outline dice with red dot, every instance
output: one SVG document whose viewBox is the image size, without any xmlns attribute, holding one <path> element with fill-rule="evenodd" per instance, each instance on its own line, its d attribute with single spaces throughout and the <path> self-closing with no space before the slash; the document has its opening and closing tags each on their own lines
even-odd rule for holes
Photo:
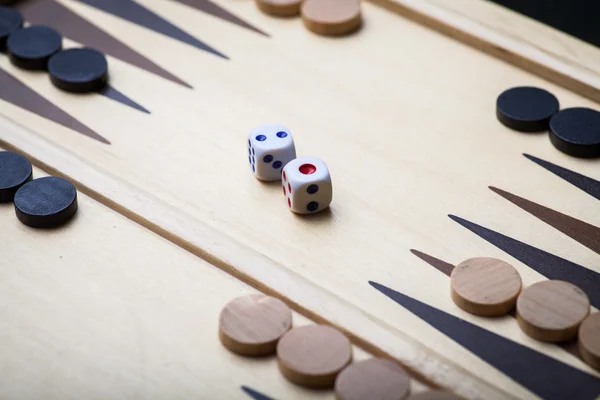
<svg viewBox="0 0 600 400">
<path fill-rule="evenodd" d="M 333 194 L 331 177 L 328 169 L 326 165 L 321 159 L 308 157 L 294 159 L 287 164 L 283 170 L 282 176 L 283 192 L 286 198 L 287 205 L 291 211 L 300 214 L 309 214 L 316 213 L 325 209 L 331 204 Z"/>
<path fill-rule="evenodd" d="M 252 173 L 257 179 L 265 181 L 275 181 L 281 179 L 281 172 L 284 166 L 296 157 L 296 152 L 294 142 L 291 133 L 285 126 L 275 124 L 265 125 L 256 128 L 249 134 L 248 141 L 248 158 L 251 168 Z"/>
</svg>

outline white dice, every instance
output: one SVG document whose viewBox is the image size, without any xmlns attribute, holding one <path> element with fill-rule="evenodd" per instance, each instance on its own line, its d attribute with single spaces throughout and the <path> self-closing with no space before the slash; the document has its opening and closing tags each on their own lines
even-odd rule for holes
<svg viewBox="0 0 600 400">
<path fill-rule="evenodd" d="M 287 163 L 296 158 L 296 154 L 294 142 L 290 131 L 282 125 L 274 124 L 269 125 L 264 125 L 256 128 L 249 134 L 248 141 L 248 157 L 252 172 L 256 178 L 265 181 L 275 181 L 281 179 L 281 172 Z"/>
<path fill-rule="evenodd" d="M 287 164 L 284 169 L 281 177 L 283 186 L 283 192 L 286 198 L 287 204 L 291 211 L 301 214 L 309 214 L 316 213 L 325 209 L 329 206 L 332 200 L 333 192 L 331 178 L 329 171 L 325 163 L 320 159 L 307 157 L 295 159 Z"/>
</svg>

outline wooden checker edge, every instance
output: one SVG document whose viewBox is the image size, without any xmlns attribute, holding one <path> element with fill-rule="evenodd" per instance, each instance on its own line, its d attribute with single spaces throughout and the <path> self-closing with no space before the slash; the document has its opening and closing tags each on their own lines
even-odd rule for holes
<svg viewBox="0 0 600 400">
<path fill-rule="evenodd" d="M 311 388 L 328 388 L 333 387 L 336 377 L 352 360 L 352 351 L 349 340 L 339 331 L 331 327 L 323 325 L 313 325 L 293 329 L 282 337 L 277 346 L 277 354 L 279 366 L 282 373 L 287 379 L 299 385 Z"/>
<path fill-rule="evenodd" d="M 583 358 L 588 364 L 597 369 L 600 370 L 600 313 L 596 312 L 585 319 L 579 329 L 578 339 L 579 343 L 579 351 Z"/>
<path fill-rule="evenodd" d="M 300 15 L 300 11 L 302 0 L 255 0 L 258 8 L 262 11 L 270 15 L 280 17 L 291 17 L 295 16 Z"/>
<path fill-rule="evenodd" d="M 482 316 L 499 316 L 507 314 L 514 308 L 522 285 L 521 278 L 517 270 L 511 265 L 501 260 L 490 258 L 473 258 L 460 263 L 453 271 L 451 277 L 451 294 L 454 301 L 460 308 L 472 314 Z"/>
<path fill-rule="evenodd" d="M 579 288 L 567 282 L 550 280 L 539 282 L 524 289 L 517 301 L 517 320 L 522 330 L 530 336 L 538 340 L 548 342 L 558 342 L 570 340 L 576 337 L 579 326 L 589 313 L 590 305 L 587 295 Z"/>
<path fill-rule="evenodd" d="M 302 3 L 301 12 L 305 26 L 311 31 L 320 35 L 333 36 L 345 35 L 355 31 L 361 26 L 361 10 L 359 0 L 306 0 Z"/>
<path fill-rule="evenodd" d="M 380 400 L 402 400 L 407 398 L 410 392 L 410 380 L 405 370 L 396 363 L 390 360 L 374 358 L 357 362 L 350 365 L 343 370 L 338 376 L 335 382 L 335 391 L 338 400 L 361 400 L 365 399 Z"/>
<path fill-rule="evenodd" d="M 234 352 L 242 355 L 259 356 L 271 354 L 275 352 L 278 340 L 292 327 L 292 313 L 290 308 L 280 300 L 269 296 L 257 294 L 239 297 L 228 303 L 221 312 L 219 320 L 219 337 L 224 346 Z"/>
</svg>

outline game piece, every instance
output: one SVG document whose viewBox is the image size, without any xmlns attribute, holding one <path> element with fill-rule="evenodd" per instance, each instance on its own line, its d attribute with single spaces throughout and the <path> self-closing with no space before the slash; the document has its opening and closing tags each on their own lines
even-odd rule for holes
<svg viewBox="0 0 600 400">
<path fill-rule="evenodd" d="M 499 316 L 504 315 L 514 308 L 518 296 L 521 290 L 522 282 L 518 271 L 511 265 L 501 260 L 490 258 L 482 257 L 478 258 L 472 258 L 462 262 L 451 273 L 451 295 L 454 302 L 463 310 L 475 315 L 484 316 Z"/>
<path fill-rule="evenodd" d="M 13 201 L 14 195 L 20 187 L 32 179 L 32 165 L 26 158 L 18 154 L 6 151 L 0 151 L 0 203 Z"/>
<path fill-rule="evenodd" d="M 4 50 L 6 46 L 7 39 L 9 35 L 23 26 L 23 18 L 20 12 L 16 9 L 4 6 L 0 6 L 0 50 Z"/>
<path fill-rule="evenodd" d="M 335 384 L 335 392 L 338 400 L 361 400 L 365 399 L 380 400 L 403 400 L 410 394 L 410 379 L 405 370 L 396 363 L 390 360 L 373 358 L 361 361 L 350 365 L 341 372 L 336 379 Z"/>
<path fill-rule="evenodd" d="M 517 301 L 517 320 L 521 328 L 526 334 L 535 339 L 546 342 L 558 342 L 570 340 L 576 337 L 579 326 L 589 313 L 590 309 L 590 303 L 587 295 L 579 288 L 565 281 L 551 280 L 536 283 L 523 290 Z"/>
<path fill-rule="evenodd" d="M 11 62 L 20 68 L 34 70 L 46 70 L 49 58 L 62 49 L 62 38 L 60 34 L 52 28 L 45 26 L 31 26 L 13 32 L 7 39 L 7 51 Z"/>
<path fill-rule="evenodd" d="M 337 376 L 352 360 L 352 350 L 350 342 L 347 337 L 337 330 L 331 327 L 323 325 L 309 325 L 292 329 L 283 336 L 277 346 L 277 354 L 280 371 L 288 380 L 301 386 L 312 388 L 328 388 L 332 387 Z"/>
<path fill-rule="evenodd" d="M 448 392 L 440 391 L 428 391 L 415 394 L 409 397 L 408 400 L 462 400 L 462 398 L 454 394 Z"/>
<path fill-rule="evenodd" d="M 348 34 L 358 29 L 361 24 L 361 10 L 359 0 L 305 0 L 301 7 L 301 12 L 304 24 L 306 28 L 315 33 L 328 36 L 335 36 Z"/>
<path fill-rule="evenodd" d="M 321 159 L 305 157 L 296 159 L 286 165 L 281 176 L 284 196 L 286 197 L 286 202 L 290 210 L 296 213 L 303 214 L 310 214 L 319 212 L 327 208 L 331 204 L 333 193 L 331 178 L 329 171 L 325 163 Z"/>
<path fill-rule="evenodd" d="M 295 16 L 300 14 L 300 7 L 303 0 L 256 0 L 257 7 L 262 11 L 270 15 L 281 17 L 288 17 Z"/>
<path fill-rule="evenodd" d="M 108 77 L 108 64 L 104 55 L 96 50 L 88 48 L 73 48 L 58 52 L 51 57 L 48 63 L 48 70 L 51 81 L 56 87 L 65 91 L 76 93 L 83 93 L 96 91 L 102 89 L 107 85 Z"/>
<path fill-rule="evenodd" d="M 515 130 L 525 132 L 534 132 L 547 130 L 551 117 L 559 111 L 559 103 L 556 97 L 546 90 L 534 87 L 516 87 L 507 90 L 500 94 L 496 103 L 496 114 L 499 121 L 504 125 Z"/>
<path fill-rule="evenodd" d="M 237 298 L 228 303 L 222 311 L 219 320 L 219 337 L 224 346 L 235 353 L 248 356 L 260 356 L 275 353 L 278 340 L 292 327 L 292 313 L 289 307 L 279 299 L 260 294 L 254 294 Z"/>
<path fill-rule="evenodd" d="M 553 145 L 562 152 L 572 156 L 584 158 L 591 158 L 600 156 L 600 112 L 584 107 L 564 109 L 550 119 L 550 139 Z"/>
<path fill-rule="evenodd" d="M 282 125 L 274 124 L 269 125 L 264 125 L 256 128 L 249 134 L 248 141 L 248 158 L 252 172 L 257 179 L 265 181 L 275 181 L 281 179 L 281 171 L 284 166 L 296 157 L 296 152 L 293 138 L 290 131 Z"/>
<path fill-rule="evenodd" d="M 74 186 L 70 182 L 58 177 L 43 177 L 27 183 L 20 188 L 16 193 L 14 199 L 14 203 L 17 217 L 24 224 L 36 228 L 52 228 L 57 227 L 67 222 L 74 216 L 77 211 L 77 192 Z"/>
<path fill-rule="evenodd" d="M 579 349 L 581 356 L 585 362 L 594 368 L 600 370 L 600 312 L 596 312 L 585 319 L 579 327 Z"/>
</svg>

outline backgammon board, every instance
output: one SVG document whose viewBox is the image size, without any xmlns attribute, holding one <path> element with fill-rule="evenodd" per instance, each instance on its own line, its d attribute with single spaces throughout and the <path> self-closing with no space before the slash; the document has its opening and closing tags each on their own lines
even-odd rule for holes
<svg viewBox="0 0 600 400">
<path fill-rule="evenodd" d="M 494 319 L 472 316 L 451 302 L 449 275 L 456 264 L 470 257 L 496 257 L 514 265 L 526 286 L 550 278 L 574 283 L 587 292 L 594 313 L 600 305 L 600 175 L 597 161 L 574 158 L 555 150 L 546 135 L 511 132 L 496 120 L 495 104 L 498 94 L 512 86 L 539 86 L 554 93 L 562 106 L 598 108 L 600 49 L 483 0 L 439 1 L 380 0 L 362 3 L 363 27 L 351 36 L 328 38 L 304 30 L 301 18 L 281 19 L 262 14 L 251 0 L 33 0 L 16 3 L 28 23 L 53 26 L 64 35 L 64 47 L 91 46 L 107 54 L 111 85 L 101 93 L 74 95 L 56 90 L 44 73 L 20 70 L 0 54 L 0 147 L 26 155 L 35 165 L 34 176 L 57 175 L 72 181 L 80 192 L 77 218 L 58 230 L 34 230 L 18 223 L 12 205 L 0 204 L 0 398 L 45 399 L 334 398 L 333 392 L 302 389 L 279 376 L 276 359 L 239 358 L 223 348 L 218 341 L 218 316 L 222 306 L 237 296 L 258 291 L 278 297 L 292 307 L 296 324 L 325 323 L 339 328 L 352 340 L 356 360 L 378 355 L 396 360 L 411 372 L 413 393 L 439 387 L 469 399 L 595 399 L 600 393 L 600 373 L 583 362 L 572 346 L 540 343 L 523 334 L 511 315 Z M 289 212 L 279 184 L 259 183 L 247 169 L 247 134 L 256 126 L 268 123 L 282 123 L 293 131 L 298 154 L 326 159 L 333 180 L 334 196 L 330 209 L 305 218 Z"/>
</svg>

